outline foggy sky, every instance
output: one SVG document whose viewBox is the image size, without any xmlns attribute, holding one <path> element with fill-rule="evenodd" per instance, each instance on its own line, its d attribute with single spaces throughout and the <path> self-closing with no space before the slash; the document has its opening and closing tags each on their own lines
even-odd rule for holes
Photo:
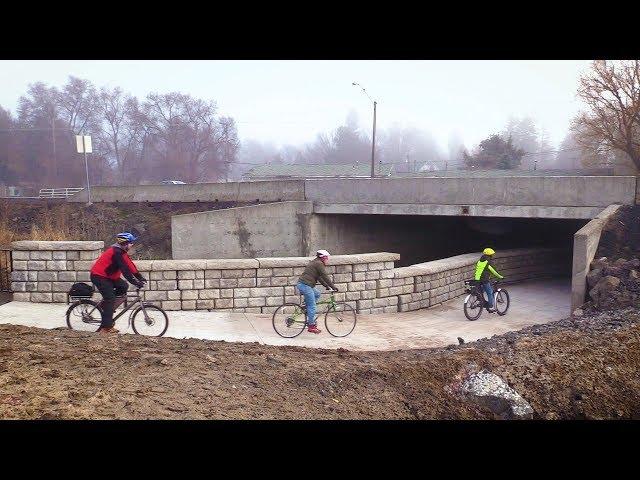
<svg viewBox="0 0 640 480">
<path fill-rule="evenodd" d="M 28 84 L 40 81 L 60 87 L 70 75 L 88 79 L 97 86 L 119 87 L 142 100 L 150 92 L 164 93 L 177 91 L 204 99 L 214 99 L 218 104 L 220 113 L 231 116 L 236 120 L 239 138 L 273 142 L 277 147 L 286 144 L 300 145 L 314 140 L 318 133 L 331 131 L 343 123 L 351 109 L 357 112 L 360 124 L 367 133 L 371 133 L 372 105 L 363 92 L 351 84 L 358 81 L 378 103 L 377 127 L 383 129 L 396 123 L 430 131 L 445 152 L 449 136 L 456 132 L 468 147 L 503 129 L 510 115 L 532 117 L 547 130 L 554 146 L 558 145 L 566 133 L 570 121 L 581 106 L 576 94 L 579 75 L 589 69 L 589 61 L 270 61 L 83 61 L 25 60 L 21 61 L 0 61 L 0 105 L 15 113 L 18 98 L 26 93 Z"/>
</svg>

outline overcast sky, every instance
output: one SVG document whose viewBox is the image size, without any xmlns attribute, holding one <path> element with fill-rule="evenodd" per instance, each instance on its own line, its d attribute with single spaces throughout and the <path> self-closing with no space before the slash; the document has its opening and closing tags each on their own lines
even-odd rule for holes
<svg viewBox="0 0 640 480">
<path fill-rule="evenodd" d="M 394 122 L 430 131 L 445 151 L 449 136 L 456 131 L 469 148 L 490 134 L 502 130 L 509 116 L 531 116 L 548 131 L 555 147 L 566 134 L 569 123 L 580 107 L 576 92 L 579 75 L 589 69 L 589 61 L 268 61 L 38 61 L 0 61 L 0 105 L 14 112 L 19 97 L 25 93 L 29 83 L 40 81 L 59 87 L 71 75 L 88 79 L 98 86 L 120 87 L 141 99 L 151 92 L 165 93 L 177 91 L 201 98 L 216 100 L 221 113 L 232 116 L 236 120 L 240 138 L 270 141 L 279 146 L 286 144 L 298 145 L 313 140 L 318 133 L 331 131 L 344 122 L 349 111 L 356 110 L 361 126 L 370 134 L 373 107 L 363 92 L 351 84 L 358 81 L 378 103 L 378 128 L 387 128 Z"/>
</svg>

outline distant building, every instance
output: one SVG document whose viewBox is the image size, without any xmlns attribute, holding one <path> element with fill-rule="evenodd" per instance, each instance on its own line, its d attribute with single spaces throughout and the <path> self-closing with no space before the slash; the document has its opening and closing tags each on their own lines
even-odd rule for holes
<svg viewBox="0 0 640 480">
<path fill-rule="evenodd" d="M 371 164 L 326 164 L 318 165 L 296 164 L 265 164 L 253 168 L 243 175 L 244 180 L 290 179 L 331 178 L 339 177 L 360 178 L 367 178 L 371 176 Z M 375 177 L 391 177 L 393 170 L 393 165 L 389 164 L 384 164 L 375 166 Z"/>
<path fill-rule="evenodd" d="M 24 189 L 19 186 L 12 186 L 0 185 L 0 197 L 19 197 L 24 195 Z"/>
<path fill-rule="evenodd" d="M 435 163 L 427 162 L 418 170 L 421 172 L 428 172 L 442 170 Z"/>
</svg>

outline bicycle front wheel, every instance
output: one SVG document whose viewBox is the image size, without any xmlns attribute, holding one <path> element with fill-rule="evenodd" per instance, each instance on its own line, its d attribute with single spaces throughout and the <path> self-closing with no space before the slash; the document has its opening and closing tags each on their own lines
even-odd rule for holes
<svg viewBox="0 0 640 480">
<path fill-rule="evenodd" d="M 272 322 L 274 329 L 279 336 L 286 338 L 292 338 L 301 334 L 306 325 L 306 314 L 299 304 L 288 303 L 282 305 L 273 313 Z"/>
<path fill-rule="evenodd" d="M 168 327 L 168 319 L 167 315 L 163 309 L 155 305 L 146 305 L 145 303 L 144 307 L 140 306 L 133 313 L 131 322 L 133 331 L 137 334 L 160 337 L 164 335 Z"/>
<path fill-rule="evenodd" d="M 467 319 L 473 321 L 478 319 L 482 313 L 482 309 L 484 305 L 484 301 L 481 295 L 475 294 L 470 294 L 464 303 L 464 313 Z"/>
<path fill-rule="evenodd" d="M 507 291 L 503 289 L 499 289 L 495 295 L 495 304 L 496 312 L 501 316 L 505 315 L 510 305 L 510 300 L 509 295 Z"/>
<path fill-rule="evenodd" d="M 79 300 L 71 305 L 66 312 L 66 320 L 68 328 L 72 330 L 96 332 L 99 328 L 102 320 L 102 310 L 97 303 L 91 300 Z"/>
<path fill-rule="evenodd" d="M 343 303 L 337 303 L 334 308 L 330 308 L 325 315 L 325 327 L 330 334 L 335 337 L 344 337 L 350 334 L 355 329 L 357 318 L 355 310 L 349 304 Z"/>
</svg>

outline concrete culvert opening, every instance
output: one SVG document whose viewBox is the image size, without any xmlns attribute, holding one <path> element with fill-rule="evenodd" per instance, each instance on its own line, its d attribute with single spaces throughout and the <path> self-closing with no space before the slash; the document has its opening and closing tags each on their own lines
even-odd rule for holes
<svg viewBox="0 0 640 480">
<path fill-rule="evenodd" d="M 573 234 L 589 221 L 580 220 L 485 217 L 459 217 L 404 215 L 323 215 L 318 242 L 343 254 L 377 251 L 397 252 L 402 256 L 395 266 L 400 267 L 472 252 L 480 252 L 487 246 L 500 250 L 519 248 L 543 247 L 566 248 L 567 272 L 570 272 Z"/>
</svg>

